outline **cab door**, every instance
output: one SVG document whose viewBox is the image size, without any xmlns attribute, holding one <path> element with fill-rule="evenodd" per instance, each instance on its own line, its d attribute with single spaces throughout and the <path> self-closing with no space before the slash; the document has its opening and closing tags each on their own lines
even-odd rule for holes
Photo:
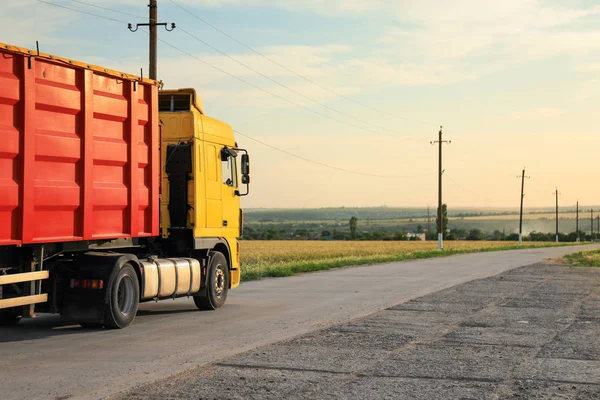
<svg viewBox="0 0 600 400">
<path fill-rule="evenodd" d="M 222 207 L 222 185 L 221 163 L 220 156 L 221 146 L 208 142 L 204 142 L 204 146 L 206 169 L 206 228 L 223 228 Z"/>
<path fill-rule="evenodd" d="M 226 146 L 222 146 L 220 154 L 221 158 L 222 192 L 222 210 L 223 220 L 222 222 L 224 234 L 229 237 L 239 237 L 240 212 L 240 206 L 239 197 L 237 194 L 239 183 L 238 184 L 237 161 L 237 152 Z"/>
</svg>

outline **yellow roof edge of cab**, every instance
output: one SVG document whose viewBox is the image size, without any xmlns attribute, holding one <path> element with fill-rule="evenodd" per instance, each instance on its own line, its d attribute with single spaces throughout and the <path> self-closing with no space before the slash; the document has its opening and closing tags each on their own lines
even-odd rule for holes
<svg viewBox="0 0 600 400">
<path fill-rule="evenodd" d="M 142 77 L 95 65 L 78 61 L 71 59 L 40 52 L 33 50 L 12 45 L 0 42 L 0 50 L 23 54 L 23 55 L 38 58 L 42 58 L 53 61 L 62 62 L 68 65 L 70 65 L 99 72 L 114 77 L 134 81 L 141 82 L 155 86 L 160 87 L 162 82 Z"/>
</svg>

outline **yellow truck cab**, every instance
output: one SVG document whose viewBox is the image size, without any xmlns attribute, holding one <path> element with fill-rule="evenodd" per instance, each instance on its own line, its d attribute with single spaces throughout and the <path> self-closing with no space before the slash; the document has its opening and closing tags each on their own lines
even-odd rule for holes
<svg viewBox="0 0 600 400">
<path fill-rule="evenodd" d="M 248 157 L 246 151 L 238 149 L 234 137 L 233 129 L 227 124 L 205 115 L 202 104 L 194 89 L 179 89 L 159 91 L 159 118 L 162 125 L 161 134 L 161 165 L 165 166 L 161 174 L 161 234 L 163 238 L 176 239 L 179 234 L 181 243 L 193 244 L 194 250 L 219 249 L 228 259 L 231 270 L 229 285 L 231 289 L 237 287 L 240 282 L 240 263 L 238 239 L 241 235 L 243 215 L 240 205 L 240 197 L 249 193 L 240 191 L 240 180 L 238 176 L 238 162 L 242 165 L 243 179 L 248 179 Z M 237 156 L 240 152 L 244 153 L 242 158 Z"/>
</svg>

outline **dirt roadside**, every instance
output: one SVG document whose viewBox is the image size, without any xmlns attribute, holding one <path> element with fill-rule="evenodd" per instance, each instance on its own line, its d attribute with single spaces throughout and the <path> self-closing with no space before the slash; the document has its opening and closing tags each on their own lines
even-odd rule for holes
<svg viewBox="0 0 600 400">
<path fill-rule="evenodd" d="M 387 309 L 367 317 L 267 346 L 150 384 L 139 387 L 114 398 L 119 399 L 347 399 L 365 398 L 378 399 L 440 399 L 457 398 L 480 399 L 600 399 L 600 269 L 576 268 L 545 262 L 462 284 Z"/>
</svg>

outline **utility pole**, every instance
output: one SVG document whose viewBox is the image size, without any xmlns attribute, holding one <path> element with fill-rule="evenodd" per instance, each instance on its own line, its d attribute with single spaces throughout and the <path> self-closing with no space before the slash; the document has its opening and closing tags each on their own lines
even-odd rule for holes
<svg viewBox="0 0 600 400">
<path fill-rule="evenodd" d="M 523 212 L 523 205 L 525 193 L 524 192 L 524 186 L 525 178 L 529 178 L 529 177 L 525 175 L 525 168 L 524 168 L 521 176 L 517 176 L 522 179 L 521 193 L 520 212 L 519 233 L 519 244 L 523 243 L 522 242 L 522 232 Z"/>
<path fill-rule="evenodd" d="M 590 212 L 591 224 L 591 228 L 590 239 L 592 242 L 594 238 L 593 223 L 594 218 L 593 215 L 593 209 L 591 209 Z"/>
<path fill-rule="evenodd" d="M 155 80 L 157 79 L 157 38 L 158 40 L 157 32 L 157 28 L 156 24 L 158 20 L 158 10 L 157 0 L 149 0 L 149 66 L 149 78 Z"/>
<path fill-rule="evenodd" d="M 558 198 L 559 194 L 558 189 L 557 187 L 555 192 L 556 198 L 556 243 L 560 242 L 559 241 L 559 224 L 558 215 L 559 217 L 558 207 L 559 203 L 558 202 Z M 592 223 L 593 225 L 593 221 L 592 219 Z"/>
<path fill-rule="evenodd" d="M 157 29 L 158 26 L 164 26 L 166 30 L 170 32 L 176 27 L 175 23 L 171 23 L 169 28 L 166 23 L 158 23 L 158 9 L 157 0 L 149 0 L 149 23 L 137 23 L 135 29 L 133 28 L 132 23 L 128 24 L 128 29 L 133 32 L 136 32 L 140 26 L 147 26 L 149 29 L 149 78 L 153 80 L 157 80 L 157 40 L 158 42 Z"/>
<path fill-rule="evenodd" d="M 579 201 L 577 201 L 576 212 L 576 228 L 577 238 L 577 242 L 580 242 L 579 225 Z"/>
<path fill-rule="evenodd" d="M 445 142 L 449 144 L 452 142 L 448 141 L 442 140 L 442 126 L 440 126 L 439 135 L 438 141 L 433 141 L 429 142 L 432 144 L 439 143 L 439 168 L 438 191 L 438 222 L 437 226 L 438 230 L 438 249 L 443 249 L 443 224 L 442 201 L 442 177 L 443 173 L 442 164 L 442 146 Z"/>
</svg>

